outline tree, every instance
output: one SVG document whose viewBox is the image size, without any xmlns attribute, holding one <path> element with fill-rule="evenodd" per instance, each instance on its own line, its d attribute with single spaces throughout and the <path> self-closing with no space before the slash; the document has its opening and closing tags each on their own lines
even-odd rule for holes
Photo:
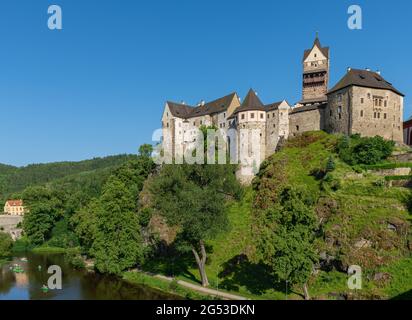
<svg viewBox="0 0 412 320">
<path fill-rule="evenodd" d="M 6 233 L 2 232 L 0 232 L 0 257 L 7 257 L 11 255 L 11 250 L 13 245 L 13 241 L 10 235 Z"/>
<path fill-rule="evenodd" d="M 45 187 L 30 187 L 24 191 L 23 198 L 28 211 L 24 217 L 23 224 L 23 228 L 31 243 L 38 245 L 43 243 L 50 238 L 52 229 L 56 221 L 64 215 L 64 203 L 63 194 L 56 192 Z"/>
<path fill-rule="evenodd" d="M 235 177 L 235 166 L 229 165 L 184 165 L 165 165 L 159 175 L 152 182 L 149 188 L 153 197 L 155 209 L 164 217 L 170 226 L 177 226 L 179 231 L 175 241 L 176 247 L 181 252 L 191 251 L 197 264 L 203 286 L 209 286 L 208 279 L 205 268 L 207 257 L 205 244 L 207 240 L 215 238 L 221 232 L 228 229 L 228 220 L 225 208 L 225 200 L 232 197 L 239 198 L 241 194 L 241 189 Z"/>
<path fill-rule="evenodd" d="M 137 213 L 135 212 L 136 206 L 135 201 L 135 197 L 122 181 L 116 177 L 112 177 L 105 186 L 103 193 L 100 199 L 100 205 L 96 217 L 97 224 L 95 237 L 90 252 L 95 258 L 95 264 L 97 269 L 101 272 L 105 272 L 113 274 L 118 274 L 122 271 L 133 266 L 137 263 L 142 262 L 144 255 L 143 241 L 140 232 Z"/>
<path fill-rule="evenodd" d="M 328 159 L 328 161 L 326 167 L 326 172 L 331 172 L 335 170 L 336 166 L 336 165 L 332 156 L 331 155 Z"/>
<path fill-rule="evenodd" d="M 257 254 L 264 264 L 268 265 L 278 277 L 279 279 L 295 285 L 302 285 L 305 299 L 310 299 L 307 284 L 309 278 L 313 270 L 314 263 L 317 261 L 317 257 L 314 245 L 315 233 L 317 226 L 317 221 L 313 209 L 314 199 L 303 190 L 291 188 L 285 188 L 280 195 L 278 203 L 265 210 L 263 215 L 259 216 L 257 219 L 259 233 L 256 237 L 256 242 Z"/>
</svg>

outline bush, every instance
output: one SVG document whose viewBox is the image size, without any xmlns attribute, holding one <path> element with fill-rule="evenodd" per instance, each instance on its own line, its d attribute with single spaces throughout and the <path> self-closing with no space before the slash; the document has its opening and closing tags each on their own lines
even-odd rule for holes
<svg viewBox="0 0 412 320">
<path fill-rule="evenodd" d="M 388 158 L 392 153 L 395 145 L 393 141 L 388 141 L 379 136 L 371 137 L 361 137 L 356 135 L 354 136 L 341 138 L 337 145 L 337 152 L 342 160 L 351 165 L 374 165 Z"/>
<path fill-rule="evenodd" d="M 7 257 L 11 255 L 11 250 L 13 245 L 13 241 L 10 235 L 2 232 L 0 232 L 0 257 Z"/>
<path fill-rule="evenodd" d="M 373 184 L 375 185 L 373 186 L 379 187 L 383 187 L 387 184 L 386 183 L 385 179 L 380 179 L 376 180 Z"/>
<path fill-rule="evenodd" d="M 326 168 L 326 172 L 331 172 L 335 170 L 336 166 L 336 165 L 332 156 L 330 156 L 327 163 Z"/>
</svg>

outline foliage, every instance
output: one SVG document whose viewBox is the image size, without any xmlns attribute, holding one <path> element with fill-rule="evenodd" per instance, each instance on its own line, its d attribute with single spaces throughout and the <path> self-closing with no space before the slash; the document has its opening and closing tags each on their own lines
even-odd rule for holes
<svg viewBox="0 0 412 320">
<path fill-rule="evenodd" d="M 60 162 L 44 164 L 34 164 L 19 168 L 1 165 L 0 166 L 0 199 L 3 198 L 3 200 L 10 194 L 14 192 L 19 192 L 30 186 L 44 185 L 63 178 L 76 175 L 98 171 L 109 168 L 117 167 L 129 160 L 135 159 L 137 156 L 129 155 L 120 155 L 101 158 L 95 158 L 90 160 L 86 160 L 78 162 Z"/>
<path fill-rule="evenodd" d="M 258 257 L 266 264 L 271 267 L 273 271 L 281 280 L 288 281 L 293 284 L 306 284 L 312 272 L 314 264 L 317 260 L 317 257 L 314 245 L 315 233 L 317 226 L 317 222 L 313 207 L 315 199 L 309 194 L 302 189 L 290 188 L 286 188 L 280 193 L 279 202 L 264 211 L 263 214 L 256 217 L 258 226 L 258 233 L 255 237 Z"/>
<path fill-rule="evenodd" d="M 226 200 L 232 198 L 240 198 L 242 190 L 235 176 L 235 166 L 229 165 L 184 165 L 165 165 L 159 176 L 152 180 L 150 189 L 154 202 L 154 207 L 167 221 L 168 225 L 178 227 L 178 233 L 175 243 L 176 248 L 183 253 L 192 251 L 197 261 L 202 278 L 203 285 L 207 285 L 206 276 L 204 266 L 206 259 L 206 255 L 204 242 L 214 238 L 220 233 L 228 229 L 228 220 L 225 205 Z M 201 251 L 201 259 L 197 253 Z"/>
<path fill-rule="evenodd" d="M 135 211 L 135 199 L 133 194 L 119 178 L 115 177 L 110 179 L 104 188 L 103 194 L 100 199 L 100 210 L 96 213 L 97 225 L 95 238 L 90 251 L 95 258 L 95 266 L 101 272 L 116 274 L 142 261 L 144 253 L 137 214 Z"/>
<path fill-rule="evenodd" d="M 326 172 L 331 172 L 335 170 L 336 169 L 336 165 L 332 156 L 331 155 L 328 159 L 328 161 L 326 167 Z"/>
<path fill-rule="evenodd" d="M 337 151 L 341 159 L 350 165 L 355 165 L 359 164 L 372 165 L 376 164 L 388 158 L 392 153 L 395 145 L 393 141 L 388 141 L 379 136 L 371 137 L 361 137 L 358 135 L 352 135 L 351 137 L 343 136 L 337 144 Z"/>
<path fill-rule="evenodd" d="M 11 250 L 13 245 L 13 241 L 10 235 L 2 232 L 0 232 L 0 258 L 5 257 L 7 257 L 11 255 Z"/>
<path fill-rule="evenodd" d="M 24 217 L 23 226 L 25 232 L 30 242 L 36 245 L 40 245 L 50 238 L 53 227 L 57 220 L 63 216 L 64 210 L 63 202 L 64 195 L 44 187 L 30 187 L 22 194 L 25 201 L 25 205 L 28 210 Z"/>
</svg>

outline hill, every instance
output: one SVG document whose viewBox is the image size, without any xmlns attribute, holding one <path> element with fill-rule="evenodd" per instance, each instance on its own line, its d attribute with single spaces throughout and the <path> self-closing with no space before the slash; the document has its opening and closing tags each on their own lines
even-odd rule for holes
<svg viewBox="0 0 412 320">
<path fill-rule="evenodd" d="M 316 299 L 372 299 L 403 298 L 412 288 L 412 270 L 410 224 L 411 216 L 410 211 L 411 189 L 403 187 L 388 187 L 381 176 L 373 172 L 350 166 L 340 160 L 335 150 L 339 137 L 321 132 L 311 132 L 287 141 L 283 148 L 264 162 L 259 173 L 253 182 L 253 188 L 248 189 L 242 202 L 234 202 L 227 208 L 231 226 L 231 231 L 208 243 L 210 247 L 209 262 L 206 267 L 212 287 L 256 299 L 284 299 L 287 294 L 287 299 L 301 299 L 301 290 L 292 288 L 285 292 L 285 284 L 277 282 L 268 270 L 255 259 L 253 241 L 256 234 L 254 230 L 254 221 L 262 209 L 277 202 L 279 193 L 286 186 L 302 187 L 310 191 L 317 199 L 315 210 L 320 226 L 316 244 L 319 260 L 309 284 L 310 295 Z M 173 261 L 150 262 L 147 270 L 176 276 L 187 281 L 200 282 L 195 267 L 187 269 Z M 362 269 L 362 290 L 351 291 L 347 285 L 348 277 L 347 272 L 349 265 L 359 265 Z M 332 156 L 335 169 L 325 179 L 321 174 Z"/>
<path fill-rule="evenodd" d="M 96 158 L 77 162 L 61 162 L 42 164 L 34 164 L 23 167 L 13 167 L 0 164 L 0 200 L 3 200 L 13 193 L 20 192 L 30 186 L 50 184 L 59 185 L 77 184 L 79 187 L 84 179 L 91 180 L 97 179 L 101 175 L 106 176 L 111 169 L 116 168 L 129 160 L 133 159 L 137 156 L 131 155 L 117 155 L 100 158 Z"/>
</svg>

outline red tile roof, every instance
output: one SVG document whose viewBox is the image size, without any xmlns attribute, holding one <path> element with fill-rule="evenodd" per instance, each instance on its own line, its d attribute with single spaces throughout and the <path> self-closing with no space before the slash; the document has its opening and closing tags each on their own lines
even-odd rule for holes
<svg viewBox="0 0 412 320">
<path fill-rule="evenodd" d="M 9 200 L 5 203 L 8 204 L 10 206 L 14 207 L 19 206 L 23 206 L 23 200 Z"/>
</svg>

